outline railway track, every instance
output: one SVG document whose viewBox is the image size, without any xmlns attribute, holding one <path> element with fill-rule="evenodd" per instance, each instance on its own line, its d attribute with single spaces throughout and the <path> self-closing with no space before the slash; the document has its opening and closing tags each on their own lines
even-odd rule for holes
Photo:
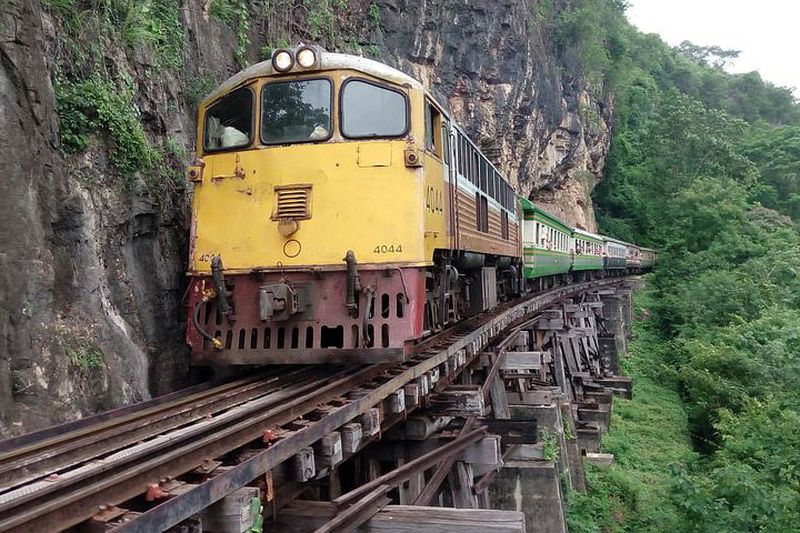
<svg viewBox="0 0 800 533">
<path fill-rule="evenodd" d="M 278 367 L 261 374 L 217 386 L 201 386 L 151 402 L 0 443 L 0 531 L 49 531 L 67 529 L 94 517 L 99 511 L 137 499 L 144 510 L 128 514 L 115 531 L 159 531 L 173 526 L 262 475 L 344 425 L 357 420 L 368 426 L 384 400 L 404 397 L 404 387 L 414 384 L 422 397 L 406 405 L 401 400 L 399 412 L 387 411 L 382 425 L 389 426 L 424 402 L 424 396 L 445 387 L 501 332 L 570 296 L 623 281 L 612 279 L 570 285 L 510 303 L 464 322 L 417 345 L 416 355 L 404 363 L 342 367 L 330 366 Z M 227 453 L 245 447 L 250 451 L 247 459 L 217 470 Z M 204 475 L 199 483 L 179 482 L 177 477 L 193 472 Z M 365 434 L 364 445 L 381 430 L 381 421 Z"/>
</svg>

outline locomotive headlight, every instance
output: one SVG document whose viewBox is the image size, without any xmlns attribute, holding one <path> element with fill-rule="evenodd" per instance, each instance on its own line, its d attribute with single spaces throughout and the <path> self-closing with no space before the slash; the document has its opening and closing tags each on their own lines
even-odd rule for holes
<svg viewBox="0 0 800 533">
<path fill-rule="evenodd" d="M 307 69 L 313 67 L 315 64 L 317 59 L 316 54 L 312 48 L 304 47 L 298 51 L 296 56 L 297 62 L 301 68 Z"/>
<path fill-rule="evenodd" d="M 279 72 L 286 72 L 290 70 L 293 66 L 294 62 L 291 52 L 287 50 L 278 50 L 273 54 L 272 61 L 273 68 Z"/>
</svg>

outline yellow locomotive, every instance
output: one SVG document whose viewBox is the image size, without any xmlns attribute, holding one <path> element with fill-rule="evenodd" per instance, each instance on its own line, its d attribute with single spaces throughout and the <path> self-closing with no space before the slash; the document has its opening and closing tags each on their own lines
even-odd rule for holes
<svg viewBox="0 0 800 533">
<path fill-rule="evenodd" d="M 402 72 L 366 58 L 329 52 L 313 46 L 277 50 L 270 61 L 259 63 L 229 79 L 199 106 L 197 156 L 187 173 L 194 186 L 190 250 L 190 318 L 187 335 L 195 364 L 241 364 L 398 361 L 409 354 L 414 341 L 459 319 L 492 307 L 498 300 L 520 291 L 521 257 L 517 198 L 512 187 L 451 119 L 445 108 L 418 82 Z"/>
</svg>

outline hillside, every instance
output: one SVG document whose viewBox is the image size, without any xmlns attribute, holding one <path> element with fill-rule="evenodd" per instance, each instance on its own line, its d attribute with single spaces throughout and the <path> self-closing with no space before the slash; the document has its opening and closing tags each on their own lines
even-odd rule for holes
<svg viewBox="0 0 800 533">
<path fill-rule="evenodd" d="M 673 50 L 654 36 L 641 34 L 628 24 L 617 1 L 584 0 L 575 14 L 575 32 L 587 69 L 601 75 L 616 97 L 614 126 L 606 174 L 594 196 L 601 231 L 661 249 L 660 265 L 639 305 L 641 321 L 627 369 L 639 384 L 637 400 L 617 413 L 622 430 L 609 438 L 607 447 L 617 455 L 617 466 L 594 474 L 598 492 L 575 505 L 571 523 L 576 531 L 795 531 L 800 488 L 797 464 L 800 397 L 797 384 L 800 377 L 800 284 L 797 267 L 800 256 L 800 108 L 789 90 L 768 85 L 755 73 L 730 76 L 722 67 L 731 52 L 687 43 Z"/>
</svg>

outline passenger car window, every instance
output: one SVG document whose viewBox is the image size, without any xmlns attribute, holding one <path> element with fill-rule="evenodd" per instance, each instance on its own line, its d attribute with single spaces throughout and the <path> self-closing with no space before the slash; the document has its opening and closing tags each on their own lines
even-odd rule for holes
<svg viewBox="0 0 800 533">
<path fill-rule="evenodd" d="M 281 144 L 329 140 L 332 131 L 331 118 L 332 84 L 328 79 L 312 79 L 269 83 L 262 88 L 261 137 L 264 144 Z"/>
<path fill-rule="evenodd" d="M 252 139 L 253 107 L 253 93 L 248 87 L 242 87 L 225 96 L 210 107 L 206 112 L 203 141 L 204 149 L 210 151 L 227 149 L 251 145 Z"/>
<path fill-rule="evenodd" d="M 351 80 L 346 82 L 342 91 L 342 108 L 341 112 L 342 132 L 345 137 L 356 138 L 387 137 L 403 135 L 406 131 L 408 124 L 406 97 L 398 91 L 359 80 Z"/>
</svg>

